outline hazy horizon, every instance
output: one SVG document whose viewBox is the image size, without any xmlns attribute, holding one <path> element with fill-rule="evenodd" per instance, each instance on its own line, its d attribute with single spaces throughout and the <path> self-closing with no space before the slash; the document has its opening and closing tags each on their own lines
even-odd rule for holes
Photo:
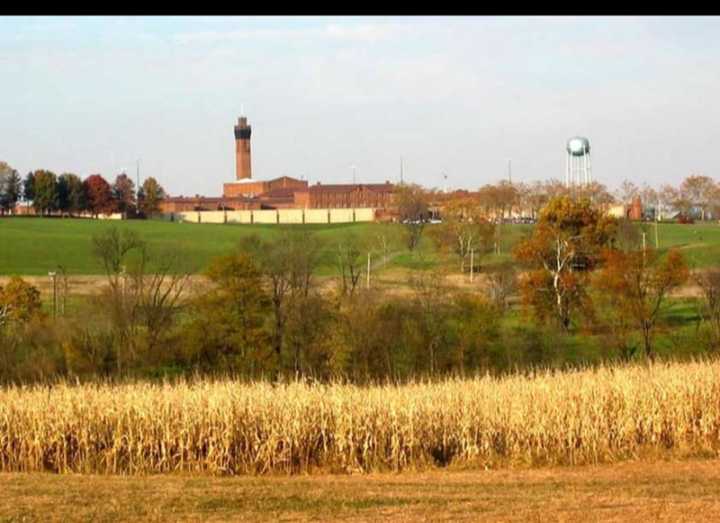
<svg viewBox="0 0 720 523">
<path fill-rule="evenodd" d="M 506 178 L 511 159 L 513 182 L 563 178 L 566 140 L 575 134 L 590 138 L 594 179 L 614 189 L 625 179 L 652 184 L 677 183 L 693 172 L 714 176 L 720 163 L 710 145 L 720 114 L 720 102 L 713 96 L 719 77 L 720 24 L 717 17 L 83 17 L 46 18 L 4 17 L 0 21 L 2 120 L 0 158 L 22 173 L 42 168 L 85 176 L 98 172 L 110 179 L 124 169 L 134 177 L 138 158 L 141 178 L 154 175 L 171 194 L 220 195 L 223 183 L 234 179 L 234 125 L 243 108 L 252 127 L 253 178 L 263 179 L 286 175 L 327 183 L 352 182 L 352 165 L 356 165 L 358 182 L 398 181 L 402 156 L 406 181 L 442 188 L 444 171 L 450 188 L 474 188 Z"/>
</svg>

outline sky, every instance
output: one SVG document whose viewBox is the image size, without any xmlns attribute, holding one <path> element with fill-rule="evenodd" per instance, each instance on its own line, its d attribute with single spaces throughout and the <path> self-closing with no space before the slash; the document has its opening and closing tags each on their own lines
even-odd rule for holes
<svg viewBox="0 0 720 523">
<path fill-rule="evenodd" d="M 399 181 L 401 157 L 405 180 L 431 187 L 472 189 L 507 178 L 511 162 L 513 182 L 564 178 L 566 139 L 579 134 L 590 139 L 594 179 L 615 189 L 624 179 L 659 186 L 698 172 L 720 179 L 720 154 L 716 153 L 720 116 L 720 20 L 716 17 L 6 17 L 0 18 L 0 157 L 23 174 L 39 168 L 85 175 L 100 173 L 110 180 L 123 169 L 134 176 L 139 162 L 140 177 L 154 176 L 171 195 L 220 195 L 223 183 L 234 180 L 234 125 L 243 111 L 252 126 L 252 177 L 264 179 L 285 175 L 326 183 L 352 183 L 354 168 L 358 182 Z"/>
</svg>

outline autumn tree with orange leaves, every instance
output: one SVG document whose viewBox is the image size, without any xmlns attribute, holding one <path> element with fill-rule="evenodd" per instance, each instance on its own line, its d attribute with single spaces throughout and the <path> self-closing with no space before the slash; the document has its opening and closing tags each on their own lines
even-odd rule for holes
<svg viewBox="0 0 720 523">
<path fill-rule="evenodd" d="M 613 314 L 624 320 L 630 320 L 641 333 L 645 354 L 649 358 L 654 358 L 653 337 L 658 318 L 670 292 L 684 283 L 689 278 L 689 270 L 681 253 L 674 249 L 669 251 L 666 256 L 651 248 L 626 252 L 615 250 L 606 250 L 603 255 L 604 263 L 595 280 L 595 287 L 610 297 Z"/>
<path fill-rule="evenodd" d="M 442 211 L 443 223 L 432 230 L 432 236 L 442 249 L 456 255 L 460 262 L 460 271 L 464 273 L 473 251 L 473 263 L 479 262 L 482 256 L 490 251 L 495 233 L 495 227 L 486 217 L 481 208 L 477 198 L 470 196 L 455 198 L 447 203 Z"/>
<path fill-rule="evenodd" d="M 596 267 L 602 248 L 610 244 L 616 225 L 615 219 L 604 214 L 592 205 L 588 199 L 575 200 L 567 196 L 561 196 L 551 199 L 540 213 L 539 220 L 530 237 L 520 242 L 513 251 L 516 259 L 526 265 L 529 270 L 521 280 L 520 287 L 524 305 L 532 309 L 539 321 L 554 318 L 563 330 L 568 331 L 576 313 L 580 312 L 587 316 L 592 314 L 592 304 L 587 291 L 589 272 Z"/>
</svg>

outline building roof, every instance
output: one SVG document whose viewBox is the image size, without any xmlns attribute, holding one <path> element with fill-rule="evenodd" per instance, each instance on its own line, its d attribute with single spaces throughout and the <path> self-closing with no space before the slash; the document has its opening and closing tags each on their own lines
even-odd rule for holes
<svg viewBox="0 0 720 523">
<path fill-rule="evenodd" d="M 358 190 L 367 190 L 379 192 L 385 192 L 394 188 L 394 184 L 387 182 L 383 184 L 321 184 L 319 183 L 315 185 L 309 186 L 309 190 L 313 192 L 352 192 Z"/>
<path fill-rule="evenodd" d="M 306 180 L 302 180 L 288 176 L 283 175 L 279 177 L 269 179 L 247 178 L 248 179 L 234 180 L 229 182 L 225 182 L 225 184 L 239 184 L 262 183 L 266 183 L 275 182 L 286 179 L 298 182 L 303 182 Z"/>
<path fill-rule="evenodd" d="M 210 203 L 233 202 L 247 202 L 252 201 L 254 199 L 240 196 L 236 197 L 219 197 L 193 196 L 189 197 L 181 196 L 170 196 L 163 199 L 164 202 L 175 203 Z"/>
</svg>

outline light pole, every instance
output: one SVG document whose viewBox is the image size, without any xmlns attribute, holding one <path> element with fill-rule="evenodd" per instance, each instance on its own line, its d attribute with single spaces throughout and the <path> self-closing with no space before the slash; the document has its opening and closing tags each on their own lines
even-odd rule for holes
<svg viewBox="0 0 720 523">
<path fill-rule="evenodd" d="M 57 305 L 57 299 L 56 295 L 57 291 L 56 280 L 56 272 L 54 271 L 50 271 L 49 273 L 48 271 L 48 276 L 52 279 L 53 291 L 53 310 L 52 314 L 54 319 L 56 317 Z"/>
<path fill-rule="evenodd" d="M 366 288 L 369 289 L 370 287 L 370 281 L 371 261 L 371 254 L 369 251 L 368 253 L 367 267 L 366 284 Z"/>
<path fill-rule="evenodd" d="M 471 248 L 470 253 L 470 280 L 471 284 L 473 282 L 474 268 L 474 250 L 475 249 Z"/>
</svg>

